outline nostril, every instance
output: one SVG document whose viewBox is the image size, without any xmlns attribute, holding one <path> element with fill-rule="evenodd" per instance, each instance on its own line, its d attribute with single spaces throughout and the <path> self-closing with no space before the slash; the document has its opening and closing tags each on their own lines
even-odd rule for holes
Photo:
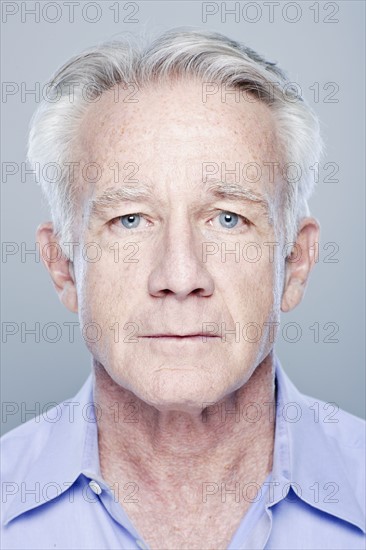
<svg viewBox="0 0 366 550">
<path fill-rule="evenodd" d="M 193 290 L 193 294 L 200 294 L 205 290 L 202 288 L 197 288 Z"/>
</svg>

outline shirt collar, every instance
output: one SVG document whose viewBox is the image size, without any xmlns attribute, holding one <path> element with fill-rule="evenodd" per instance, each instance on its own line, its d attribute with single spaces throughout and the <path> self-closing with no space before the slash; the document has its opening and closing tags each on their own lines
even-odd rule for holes
<svg viewBox="0 0 366 550">
<path fill-rule="evenodd" d="M 291 487 L 298 497 L 309 505 L 338 518 L 355 525 L 365 532 L 364 517 L 362 506 L 355 497 L 354 483 L 355 475 L 350 470 L 349 450 L 345 441 L 339 441 L 339 423 L 337 418 L 334 422 L 323 423 L 324 418 L 317 418 L 316 402 L 322 411 L 323 401 L 314 399 L 300 393 L 285 373 L 278 358 L 275 356 L 275 369 L 277 393 L 276 404 L 275 448 L 271 481 L 279 482 L 274 487 L 273 497 L 268 506 L 272 506 L 285 497 Z M 341 417 L 340 422 L 346 420 Z M 351 482 L 350 472 L 353 477 Z M 343 410 L 338 412 L 345 414 Z"/>
<path fill-rule="evenodd" d="M 269 494 L 270 500 L 268 506 L 272 506 L 286 497 L 291 486 L 299 498 L 309 505 L 355 525 L 365 532 L 361 506 L 354 497 L 354 491 L 350 482 L 344 458 L 331 434 L 325 432 L 323 424 L 314 422 L 314 411 L 309 408 L 314 401 L 301 394 L 290 380 L 284 371 L 277 357 L 275 357 L 275 370 L 277 394 L 276 403 L 276 422 L 273 465 L 271 480 L 273 484 Z M 45 437 L 42 439 L 37 457 L 32 463 L 27 465 L 26 484 L 28 488 L 35 488 L 37 481 L 40 485 L 39 499 L 22 498 L 19 490 L 14 496 L 5 515 L 5 524 L 21 514 L 52 500 L 67 490 L 81 474 L 96 480 L 103 489 L 109 489 L 101 475 L 99 462 L 97 425 L 93 403 L 93 391 L 94 379 L 91 373 L 72 401 L 65 401 L 59 405 L 59 421 L 45 426 Z M 337 502 L 325 502 L 324 498 L 314 499 L 314 492 L 317 488 L 317 482 L 319 490 L 324 490 L 325 483 L 336 483 L 339 488 L 337 494 Z M 51 483 L 59 488 L 53 497 L 41 489 Z M 24 479 L 18 479 L 20 484 Z"/>
<path fill-rule="evenodd" d="M 101 478 L 99 463 L 97 427 L 93 402 L 93 374 L 91 373 L 73 399 L 65 401 L 53 409 L 47 412 L 47 418 L 42 417 L 39 423 L 35 424 L 36 420 L 32 419 L 20 428 L 24 430 L 26 438 L 33 437 L 33 445 L 37 450 L 36 457 L 26 455 L 24 463 L 20 459 L 19 466 L 13 473 L 15 486 L 17 490 L 5 513 L 5 525 L 14 518 L 25 512 L 49 502 L 63 493 L 76 481 L 80 474 L 90 472 L 95 480 L 99 481 L 105 485 Z M 50 422 L 48 418 L 53 418 L 52 410 L 55 410 L 55 422 Z M 23 486 L 27 492 L 26 497 L 22 491 Z"/>
</svg>

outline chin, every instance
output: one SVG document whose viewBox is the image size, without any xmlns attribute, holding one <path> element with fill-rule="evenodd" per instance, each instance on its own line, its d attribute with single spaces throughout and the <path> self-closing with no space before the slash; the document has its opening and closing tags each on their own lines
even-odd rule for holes
<svg viewBox="0 0 366 550">
<path fill-rule="evenodd" d="M 133 357 L 119 356 L 109 357 L 107 372 L 117 385 L 133 393 L 137 398 L 160 411 L 175 410 L 196 413 L 203 410 L 206 405 L 216 403 L 239 388 L 246 380 L 248 372 L 243 372 L 243 366 L 239 361 L 230 362 L 227 357 L 214 359 L 205 357 L 199 362 L 197 358 L 190 360 L 179 354 L 173 359 L 146 357 L 139 357 L 136 353 Z M 221 366 L 231 364 L 231 368 L 224 368 Z"/>
<path fill-rule="evenodd" d="M 222 398 L 227 388 L 227 383 L 219 375 L 213 376 L 214 373 L 190 367 L 182 368 L 170 368 L 166 367 L 152 373 L 150 380 L 146 380 L 141 393 L 136 389 L 135 393 L 139 398 L 160 411 L 176 410 L 177 411 L 197 413 L 202 411 L 208 403 L 215 403 Z"/>
</svg>

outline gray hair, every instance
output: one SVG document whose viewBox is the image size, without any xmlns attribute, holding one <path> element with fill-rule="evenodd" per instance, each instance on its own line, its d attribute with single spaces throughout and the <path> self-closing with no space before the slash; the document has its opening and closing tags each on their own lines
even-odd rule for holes
<svg viewBox="0 0 366 550">
<path fill-rule="evenodd" d="M 47 94 L 32 117 L 29 135 L 27 158 L 32 167 L 47 166 L 47 178 L 40 172 L 40 185 L 50 207 L 55 233 L 66 256 L 70 257 L 61 243 L 73 241 L 73 225 L 76 218 L 76 184 L 70 177 L 70 161 L 78 136 L 78 128 L 89 105 L 103 93 L 118 84 L 133 84 L 140 88 L 149 83 L 159 83 L 186 76 L 196 77 L 203 82 L 214 83 L 231 88 L 248 91 L 271 108 L 276 125 L 277 138 L 284 152 L 286 162 L 297 168 L 298 177 L 286 177 L 285 195 L 283 199 L 283 225 L 286 241 L 295 241 L 299 222 L 302 217 L 309 215 L 308 201 L 315 184 L 311 167 L 320 160 L 323 148 L 318 119 L 283 71 L 274 62 L 270 62 L 250 48 L 219 33 L 183 27 L 179 27 L 166 32 L 149 43 L 126 32 L 122 39 L 105 42 L 89 49 L 73 57 L 55 72 L 48 84 Z"/>
</svg>

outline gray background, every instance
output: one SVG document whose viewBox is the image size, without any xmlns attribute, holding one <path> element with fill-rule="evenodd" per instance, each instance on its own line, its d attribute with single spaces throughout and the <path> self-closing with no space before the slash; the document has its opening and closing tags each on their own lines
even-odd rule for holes
<svg viewBox="0 0 366 550">
<path fill-rule="evenodd" d="M 49 22 L 57 13 L 50 8 L 36 23 L 33 16 L 23 13 L 35 2 L 12 2 L 20 11 L 2 24 L 2 80 L 33 88 L 36 82 L 44 83 L 58 66 L 83 49 L 126 30 L 136 33 L 143 28 L 156 34 L 175 26 L 190 25 L 219 31 L 240 40 L 281 65 L 301 87 L 305 96 L 320 117 L 327 150 L 324 162 L 334 162 L 339 165 L 338 182 L 326 182 L 325 177 L 331 173 L 321 167 L 319 184 L 310 204 L 313 214 L 320 220 L 322 228 L 320 258 L 312 275 L 304 302 L 293 312 L 282 316 L 282 323 L 297 323 L 302 332 L 300 339 L 291 344 L 280 332 L 277 351 L 286 371 L 302 392 L 333 403 L 363 418 L 365 411 L 364 325 L 364 148 L 364 65 L 364 2 L 319 2 L 319 22 L 315 22 L 314 2 L 282 3 L 275 8 L 274 21 L 270 22 L 269 9 L 261 2 L 240 2 L 240 18 L 228 15 L 225 22 L 222 11 L 202 22 L 202 2 L 137 2 L 136 22 L 122 21 L 133 9 L 120 2 L 120 22 L 114 22 L 110 6 L 116 2 L 99 2 L 100 21 L 90 22 L 97 12 L 90 5 L 83 20 L 82 9 L 88 2 L 79 1 L 74 22 L 70 23 L 66 6 L 59 1 L 59 22 Z M 2 344 L 2 401 L 12 403 L 20 409 L 2 423 L 2 434 L 35 415 L 29 409 L 38 413 L 63 400 L 74 396 L 90 371 L 90 358 L 79 331 L 75 330 L 75 341 L 70 343 L 64 322 L 77 320 L 77 316 L 68 312 L 60 303 L 42 263 L 29 256 L 23 259 L 17 254 L 1 262 L 2 286 L 2 322 L 16 322 L 20 331 Z M 36 226 L 49 218 L 48 209 L 42 201 L 39 187 L 29 175 L 24 182 L 16 175 L 1 183 L 1 226 L 3 242 L 23 243 L 29 249 L 34 248 Z M 34 96 L 23 97 L 18 93 L 2 102 L 2 162 L 24 163 L 28 123 L 37 105 Z M 61 339 L 54 344 L 41 337 L 39 344 L 32 335 L 21 338 L 21 322 L 28 328 L 39 322 L 41 329 L 48 323 L 55 322 L 62 328 Z M 331 81 L 339 86 L 335 103 L 327 103 L 327 95 L 333 88 L 323 89 Z M 339 327 L 337 343 L 327 342 L 332 328 L 325 323 L 336 323 Z M 323 249 L 328 242 L 338 243 L 339 250 L 333 257 L 338 262 L 329 262 L 332 249 Z M 313 83 L 319 83 L 319 101 L 314 101 Z M 310 327 L 319 322 L 319 343 Z M 302 12 L 299 21 L 291 23 L 296 14 L 295 9 Z M 288 329 L 288 340 L 296 337 L 294 329 Z M 48 339 L 56 334 L 50 330 Z M 41 1 L 41 11 L 46 3 Z"/>
</svg>

